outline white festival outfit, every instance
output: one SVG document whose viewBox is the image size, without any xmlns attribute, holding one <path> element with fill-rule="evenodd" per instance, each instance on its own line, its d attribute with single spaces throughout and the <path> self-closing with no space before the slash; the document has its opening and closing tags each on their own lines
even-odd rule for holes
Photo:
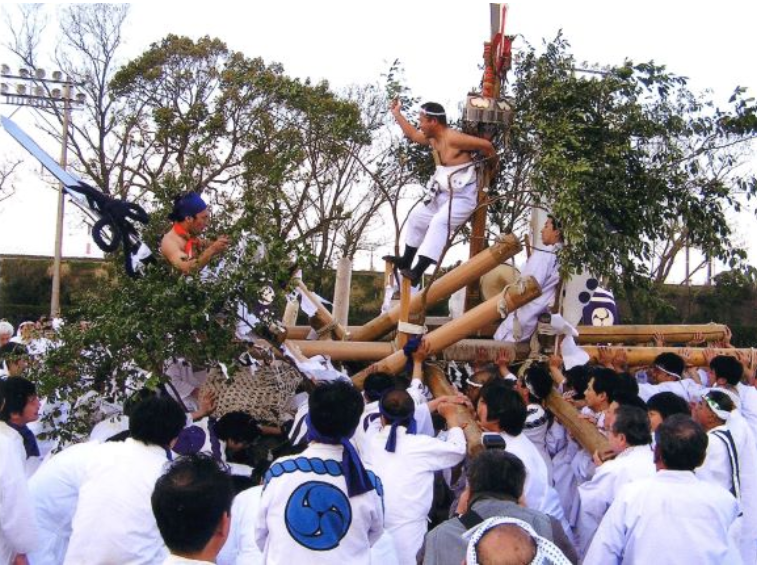
<svg viewBox="0 0 757 565">
<path fill-rule="evenodd" d="M 153 565 L 164 561 L 169 553 L 158 530 L 151 506 L 151 496 L 157 479 L 163 474 L 168 458 L 166 450 L 158 445 L 149 445 L 130 438 L 122 442 L 111 442 L 99 445 L 85 472 L 73 521 L 73 530 L 66 555 L 65 565 L 108 565 L 117 563 L 121 565 Z"/>
<path fill-rule="evenodd" d="M 737 408 L 730 412 L 719 411 L 718 416 L 726 422 L 708 431 L 708 444 L 706 458 L 702 465 L 696 469 L 696 476 L 702 480 L 719 485 L 730 492 L 738 500 L 742 512 L 732 533 L 739 547 L 745 564 L 752 565 L 757 561 L 757 475 L 754 471 L 757 466 L 757 443 L 748 424 Z"/>
<path fill-rule="evenodd" d="M 468 219 L 477 206 L 478 196 L 478 184 L 475 164 L 471 162 L 450 166 L 438 165 L 428 184 L 427 190 L 428 194 L 422 205 L 415 207 L 409 216 L 405 244 L 418 249 L 417 254 L 438 262 L 448 239 L 456 229 Z"/>
<path fill-rule="evenodd" d="M 628 485 L 622 490 L 605 515 L 584 559 L 583 565 L 620 565 L 663 563 L 695 563 L 699 565 L 729 565 L 742 563 L 737 546 L 729 533 L 739 513 L 739 505 L 733 496 L 722 487 L 699 480 L 692 471 L 659 470 L 653 478 L 636 481 Z"/>
<path fill-rule="evenodd" d="M 25 469 L 26 454 L 20 434 L 4 422 L 0 420 L 0 565 L 10 564 L 16 554 L 27 554 L 35 548 L 37 540 L 33 507 L 27 484 Z"/>
<path fill-rule="evenodd" d="M 384 529 L 383 488 L 379 479 L 372 472 L 365 470 L 359 472 L 365 481 L 369 481 L 372 488 L 349 497 L 350 488 L 347 479 L 351 474 L 345 463 L 346 457 L 344 444 L 330 444 L 314 441 L 298 456 L 279 458 L 266 473 L 264 491 L 261 498 L 254 529 L 256 542 L 267 565 L 318 564 L 345 563 L 370 565 L 371 561 L 370 549 L 380 538 Z"/>
<path fill-rule="evenodd" d="M 421 547 L 428 528 L 427 517 L 433 501 L 434 472 L 452 468 L 465 458 L 466 442 L 463 430 L 457 426 L 449 429 L 445 441 L 424 435 L 409 433 L 407 428 L 401 425 L 381 425 L 381 419 L 373 421 L 364 444 L 363 458 L 366 465 L 382 478 L 384 487 L 385 527 L 393 537 L 400 565 L 416 564 L 416 556 Z M 391 444 L 392 429 L 396 435 L 394 444 Z"/>
<path fill-rule="evenodd" d="M 98 451 L 99 442 L 88 442 L 73 445 L 56 454 L 44 462 L 39 469 L 29 481 L 29 488 L 34 506 L 39 535 L 39 542 L 36 550 L 28 555 L 32 565 L 58 565 L 64 561 L 72 529 L 72 522 L 78 502 L 79 492 L 88 466 Z"/>
<path fill-rule="evenodd" d="M 578 519 L 577 535 L 579 542 L 579 554 L 584 555 L 587 551 L 593 537 L 606 512 L 619 493 L 622 487 L 637 480 L 654 477 L 656 471 L 651 448 L 649 444 L 628 447 L 614 459 L 606 462 L 598 467 L 592 479 L 580 485 L 578 489 L 580 504 Z"/>
<path fill-rule="evenodd" d="M 516 343 L 529 340 L 536 329 L 539 315 L 550 310 L 553 306 L 557 287 L 560 281 L 559 268 L 557 253 L 561 248 L 563 244 L 557 244 L 534 249 L 532 254 L 528 259 L 521 273 L 521 279 L 532 275 L 541 288 L 541 295 L 507 315 L 494 334 L 494 340 Z"/>
</svg>

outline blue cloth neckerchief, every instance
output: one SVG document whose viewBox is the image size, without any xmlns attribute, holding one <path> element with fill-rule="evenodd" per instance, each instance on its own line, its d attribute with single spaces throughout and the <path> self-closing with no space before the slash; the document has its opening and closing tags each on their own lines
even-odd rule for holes
<svg viewBox="0 0 757 565">
<path fill-rule="evenodd" d="M 346 437 L 333 437 L 322 435 L 312 424 L 310 414 L 306 415 L 306 422 L 308 430 L 308 441 L 312 441 L 330 445 L 342 445 L 343 451 L 341 466 L 346 482 L 348 496 L 351 497 L 366 493 L 374 489 L 367 472 L 364 467 L 356 450 L 349 440 L 353 432 Z"/>
<path fill-rule="evenodd" d="M 407 428 L 407 434 L 417 434 L 417 424 L 413 414 L 404 418 L 391 415 L 386 412 L 379 401 L 379 414 L 388 421 L 391 427 L 387 442 L 385 446 L 386 451 L 392 452 L 392 453 L 396 451 L 397 431 L 398 426 L 403 425 Z"/>
<path fill-rule="evenodd" d="M 19 425 L 9 422 L 8 421 L 9 426 L 16 430 L 21 435 L 27 458 L 40 456 L 40 452 L 36 438 L 33 432 L 29 429 L 27 425 Z"/>
</svg>

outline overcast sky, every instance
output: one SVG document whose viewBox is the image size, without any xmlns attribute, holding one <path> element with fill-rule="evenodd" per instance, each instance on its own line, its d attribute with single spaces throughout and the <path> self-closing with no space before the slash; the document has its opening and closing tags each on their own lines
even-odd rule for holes
<svg viewBox="0 0 757 565">
<path fill-rule="evenodd" d="M 224 40 L 233 49 L 282 63 L 288 75 L 325 79 L 337 88 L 354 83 L 376 82 L 394 59 L 403 61 L 407 85 L 424 100 L 436 100 L 455 110 L 467 91 L 479 83 L 482 45 L 489 35 L 489 3 L 478 1 L 385 1 L 380 3 L 331 1 L 310 2 L 296 1 L 270 3 L 184 2 L 133 3 L 125 35 L 124 61 L 142 52 L 151 43 L 171 32 L 196 38 L 207 34 Z M 754 44 L 753 26 L 757 18 L 757 3 L 728 0 L 686 3 L 639 0 L 634 2 L 586 0 L 524 0 L 510 3 L 507 31 L 535 45 L 554 37 L 561 28 L 577 59 L 603 64 L 620 64 L 626 57 L 638 62 L 651 60 L 666 65 L 672 72 L 689 77 L 694 90 L 712 89 L 717 100 L 724 102 L 737 84 L 757 92 L 757 65 L 753 64 Z M 0 253 L 52 254 L 55 211 L 55 193 L 38 182 L 39 166 L 29 165 L 21 176 L 16 195 L 0 204 Z M 94 248 L 81 233 L 78 219 L 73 213 L 66 227 L 65 254 L 81 255 Z M 17 151 L 0 131 L 0 151 L 11 156 Z M 740 234 L 747 240 L 746 226 L 753 224 L 753 214 L 738 219 Z M 25 124 L 30 110 L 21 109 L 14 118 Z M 757 243 L 750 254 L 753 264 L 757 264 Z M 55 21 L 49 22 L 48 39 L 54 35 Z M 0 110 L 7 116 L 15 109 L 4 105 Z M 11 60 L 5 52 L 0 62 Z M 57 157 L 54 145 L 49 151 Z"/>
</svg>

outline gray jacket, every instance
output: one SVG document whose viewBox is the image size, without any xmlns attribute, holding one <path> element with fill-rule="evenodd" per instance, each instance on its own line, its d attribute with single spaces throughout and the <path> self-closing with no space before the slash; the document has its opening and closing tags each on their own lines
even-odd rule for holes
<svg viewBox="0 0 757 565">
<path fill-rule="evenodd" d="M 554 542 L 573 563 L 577 563 L 576 552 L 559 523 L 542 512 L 520 506 L 515 501 L 496 498 L 483 497 L 473 502 L 472 510 L 484 519 L 497 516 L 511 517 L 522 520 L 532 526 L 538 535 Z M 465 559 L 467 543 L 462 537 L 467 529 L 459 518 L 455 517 L 441 524 L 432 530 L 426 535 L 419 559 L 419 563 L 426 565 L 460 565 Z"/>
</svg>

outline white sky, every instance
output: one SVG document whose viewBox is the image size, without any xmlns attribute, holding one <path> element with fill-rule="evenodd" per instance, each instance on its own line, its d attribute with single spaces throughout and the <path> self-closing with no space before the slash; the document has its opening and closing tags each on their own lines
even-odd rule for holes
<svg viewBox="0 0 757 565">
<path fill-rule="evenodd" d="M 274 3 L 186 2 L 134 2 L 126 31 L 127 46 L 122 53 L 123 61 L 140 53 L 151 43 L 171 32 L 196 38 L 207 34 L 224 40 L 233 49 L 283 64 L 288 75 L 328 80 L 335 89 L 353 83 L 376 82 L 396 57 L 404 63 L 406 81 L 416 96 L 438 101 L 454 111 L 468 90 L 479 83 L 482 43 L 489 38 L 489 2 L 405 1 L 390 0 L 379 3 L 294 0 Z M 736 85 L 745 86 L 757 92 L 757 68 L 752 59 L 754 50 L 753 25 L 757 18 L 757 3 L 729 0 L 717 2 L 608 1 L 590 0 L 523 0 L 511 2 L 507 30 L 536 45 L 555 36 L 561 27 L 578 60 L 617 65 L 627 57 L 637 62 L 650 60 L 667 65 L 672 72 L 689 77 L 694 90 L 711 89 L 723 103 Z M 0 253 L 52 254 L 56 197 L 52 190 L 38 183 L 39 167 L 31 164 L 20 178 L 16 195 L 0 204 Z M 64 254 L 85 255 L 89 238 L 84 236 L 74 213 L 66 227 Z M 751 211 L 736 220 L 742 240 L 750 243 L 751 262 L 757 265 L 757 243 L 751 243 L 746 227 L 755 221 Z M 21 109 L 15 117 L 36 139 L 40 136 L 28 123 L 29 110 Z M 0 133 L 0 151 L 7 155 L 22 154 L 9 145 L 6 134 Z M 0 110 L 8 116 L 14 109 L 4 105 Z M 53 146 L 48 149 L 56 157 L 59 150 Z M 366 256 L 356 266 L 367 266 Z M 3 52 L 0 62 L 11 60 Z M 55 21 L 47 29 L 53 35 Z"/>
</svg>

